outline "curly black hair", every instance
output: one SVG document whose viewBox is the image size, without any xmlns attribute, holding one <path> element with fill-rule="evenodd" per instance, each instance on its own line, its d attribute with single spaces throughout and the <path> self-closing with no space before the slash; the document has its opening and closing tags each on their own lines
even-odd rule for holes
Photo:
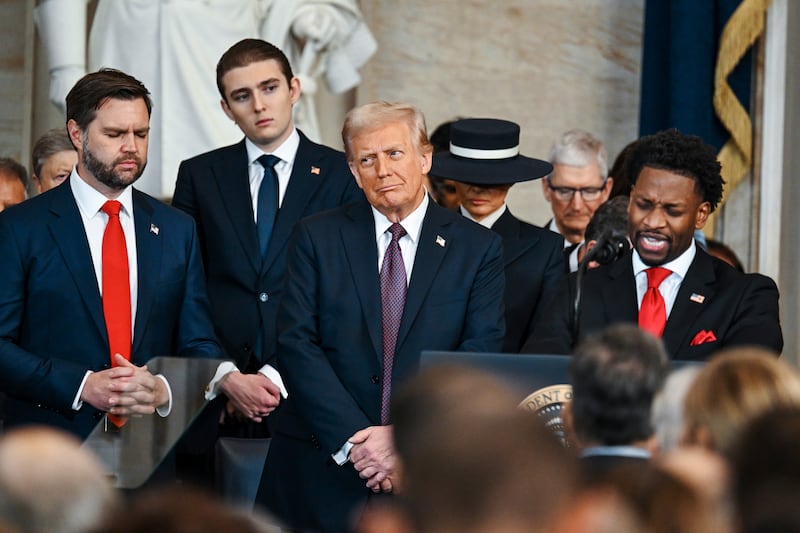
<svg viewBox="0 0 800 533">
<path fill-rule="evenodd" d="M 693 178 L 696 182 L 696 190 L 711 206 L 711 212 L 715 210 L 722 197 L 724 181 L 721 175 L 721 166 L 717 159 L 714 148 L 704 143 L 699 136 L 683 134 L 676 129 L 669 129 L 639 139 L 626 160 L 626 171 L 631 183 L 635 185 L 643 166 L 670 171 L 682 176 Z"/>
</svg>

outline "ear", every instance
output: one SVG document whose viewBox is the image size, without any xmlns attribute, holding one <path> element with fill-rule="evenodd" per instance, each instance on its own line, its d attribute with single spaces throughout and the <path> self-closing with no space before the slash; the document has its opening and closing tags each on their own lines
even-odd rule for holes
<svg viewBox="0 0 800 533">
<path fill-rule="evenodd" d="M 224 112 L 228 118 L 234 122 L 236 122 L 235 117 L 234 117 L 226 100 L 221 98 L 220 103 L 221 107 Z"/>
<path fill-rule="evenodd" d="M 610 195 L 614 182 L 613 177 L 609 176 L 608 177 L 604 188 L 603 197 L 604 195 L 603 202 L 607 201 Z"/>
<path fill-rule="evenodd" d="M 697 210 L 696 214 L 695 229 L 702 229 L 705 225 L 711 212 L 711 207 L 710 203 L 706 201 L 701 203 Z"/>
<path fill-rule="evenodd" d="M 292 104 L 294 105 L 298 100 L 300 96 L 301 92 L 301 86 L 299 78 L 293 77 L 290 81 L 289 86 L 289 90 Z"/>
<path fill-rule="evenodd" d="M 421 169 L 423 174 L 427 175 L 431 169 L 432 163 L 432 150 L 429 150 L 422 153 L 420 157 L 421 161 Z"/>
<path fill-rule="evenodd" d="M 356 166 L 354 162 L 352 161 L 348 161 L 348 165 L 352 174 L 354 177 L 359 188 L 363 190 L 363 186 Z"/>
<path fill-rule="evenodd" d="M 544 197 L 549 202 L 551 202 L 551 192 L 546 180 L 548 179 L 545 177 L 541 179 L 541 183 Z"/>
<path fill-rule="evenodd" d="M 78 151 L 81 152 L 83 143 L 82 142 L 82 130 L 74 119 L 70 119 L 67 123 L 67 131 L 70 139 L 77 152 Z"/>
</svg>

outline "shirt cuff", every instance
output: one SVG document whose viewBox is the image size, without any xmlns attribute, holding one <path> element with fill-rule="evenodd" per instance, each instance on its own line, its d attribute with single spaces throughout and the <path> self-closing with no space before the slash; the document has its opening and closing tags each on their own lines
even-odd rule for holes
<svg viewBox="0 0 800 533">
<path fill-rule="evenodd" d="M 281 395 L 283 399 L 288 398 L 288 392 L 279 373 L 273 366 L 266 364 L 258 371 L 263 375 L 272 381 L 280 390 Z"/>
<path fill-rule="evenodd" d="M 166 405 L 161 407 L 156 407 L 156 411 L 160 417 L 164 417 L 168 416 L 171 412 L 173 400 L 171 388 L 165 376 L 159 374 L 154 377 L 159 378 L 163 381 L 165 386 L 168 393 L 168 401 Z"/>
<path fill-rule="evenodd" d="M 239 370 L 234 363 L 229 361 L 226 361 L 219 364 L 215 373 L 205 390 L 204 396 L 206 400 L 212 400 L 216 398 L 219 393 L 219 384 L 224 377 L 231 372 Z"/>
<path fill-rule="evenodd" d="M 87 370 L 80 385 L 76 395 L 72 404 L 72 409 L 76 411 L 82 407 L 83 403 L 80 399 L 87 380 L 89 376 L 94 372 L 90 370 Z"/>
<path fill-rule="evenodd" d="M 354 444 L 348 440 L 332 457 L 337 464 L 337 465 L 341 466 L 349 461 L 349 454 Z"/>
</svg>

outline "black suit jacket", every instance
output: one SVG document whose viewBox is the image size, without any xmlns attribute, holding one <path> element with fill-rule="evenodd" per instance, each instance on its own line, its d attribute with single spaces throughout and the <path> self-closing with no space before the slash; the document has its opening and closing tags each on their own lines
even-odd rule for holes
<svg viewBox="0 0 800 533">
<path fill-rule="evenodd" d="M 780 354 L 783 344 L 779 319 L 778 290 L 773 280 L 759 274 L 742 274 L 724 262 L 714 258 L 698 247 L 696 255 L 680 287 L 662 337 L 666 350 L 674 360 L 706 360 L 716 351 L 725 347 L 747 345 L 762 346 Z M 638 306 L 632 262 L 632 252 L 612 264 L 588 271 L 584 278 L 579 324 L 579 337 L 582 338 L 611 324 L 622 322 L 638 323 Z M 553 302 L 553 311 L 546 320 L 539 324 L 522 350 L 531 353 L 570 353 L 575 343 L 571 324 L 571 309 L 575 291 L 575 276 L 571 275 Z M 693 345 L 693 340 L 704 331 L 712 332 L 717 340 Z"/>
<path fill-rule="evenodd" d="M 363 197 L 348 167 L 343 153 L 312 142 L 300 132 L 300 141 L 288 186 L 277 217 L 265 259 L 261 258 L 249 184 L 248 159 L 244 140 L 234 145 L 217 149 L 182 162 L 179 168 L 173 205 L 194 217 L 197 224 L 212 310 L 212 318 L 219 338 L 228 354 L 242 370 L 255 370 L 265 363 L 275 364 L 277 337 L 275 322 L 278 302 L 283 292 L 286 269 L 286 244 L 294 226 L 303 217 L 348 203 Z M 263 354 L 253 354 L 260 333 L 264 339 Z"/>
<path fill-rule="evenodd" d="M 278 313 L 279 343 L 278 364 L 290 393 L 276 421 L 258 499 L 291 526 L 305 530 L 339 531 L 347 528 L 349 513 L 370 493 L 350 462 L 338 467 L 330 457 L 357 431 L 380 423 L 382 356 L 381 304 L 374 220 L 370 205 L 364 200 L 339 209 L 306 219 L 299 224 L 290 245 L 287 288 Z M 496 234 L 430 201 L 422 227 L 398 336 L 392 376 L 392 391 L 417 370 L 421 350 L 499 351 L 503 337 L 503 280 L 501 240 Z"/>
<path fill-rule="evenodd" d="M 523 344 L 533 331 L 535 322 L 541 318 L 541 314 L 564 278 L 563 238 L 554 232 L 520 221 L 507 210 L 490 228 L 502 237 L 504 271 L 506 280 L 505 297 L 504 296 L 506 332 L 503 348 L 504 352 L 519 353 Z"/>
<path fill-rule="evenodd" d="M 102 370 L 110 366 L 110 356 L 101 298 L 84 227 L 68 180 L 60 186 L 0 214 L 0 386 L 8 395 L 6 406 L 6 425 L 39 423 L 60 427 L 84 439 L 103 414 L 86 404 L 76 412 L 71 405 L 87 370 Z M 134 189 L 133 202 L 137 257 L 138 292 L 131 361 L 140 366 L 155 356 L 169 355 L 182 356 L 221 357 L 223 353 L 214 336 L 205 289 L 205 283 L 194 224 L 190 217 Z"/>
</svg>

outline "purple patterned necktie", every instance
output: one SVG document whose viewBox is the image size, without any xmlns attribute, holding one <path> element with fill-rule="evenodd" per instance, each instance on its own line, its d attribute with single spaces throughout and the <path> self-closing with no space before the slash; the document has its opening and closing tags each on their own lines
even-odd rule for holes
<svg viewBox="0 0 800 533">
<path fill-rule="evenodd" d="M 385 425 L 389 423 L 389 415 L 391 394 L 392 372 L 396 343 L 405 301 L 407 285 L 406 274 L 401 251 L 399 241 L 406 233 L 405 229 L 398 223 L 393 223 L 388 230 L 392 236 L 391 241 L 385 253 L 380 273 L 383 339 L 383 369 L 381 395 L 381 424 Z"/>
</svg>

